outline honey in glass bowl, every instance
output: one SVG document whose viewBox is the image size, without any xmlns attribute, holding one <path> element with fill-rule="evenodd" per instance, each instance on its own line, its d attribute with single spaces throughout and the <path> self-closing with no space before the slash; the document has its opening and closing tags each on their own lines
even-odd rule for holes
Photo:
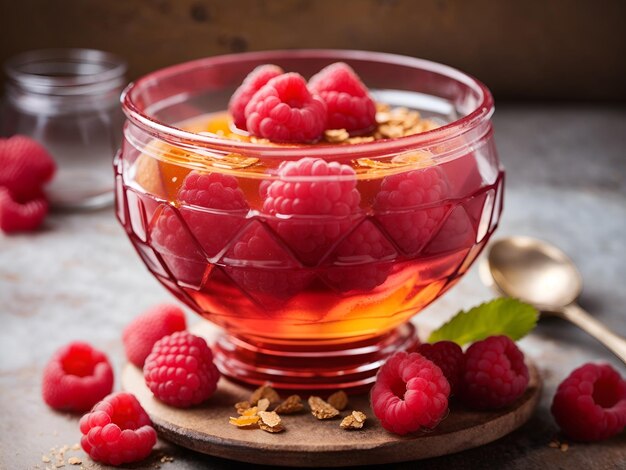
<svg viewBox="0 0 626 470">
<path fill-rule="evenodd" d="M 225 331 L 214 347 L 219 369 L 231 379 L 254 385 L 269 381 L 278 388 L 311 390 L 368 387 L 385 358 L 395 351 L 414 347 L 417 340 L 409 319 L 457 282 L 472 264 L 497 226 L 502 204 L 504 174 L 497 157 L 490 118 L 494 107 L 489 91 L 475 79 L 443 65 L 406 57 L 366 52 L 305 50 L 240 54 L 199 60 L 157 71 L 131 84 L 121 98 L 127 117 L 124 140 L 116 162 L 117 215 L 140 256 L 153 275 L 180 300 Z M 334 62 L 344 61 L 355 69 L 381 107 L 376 135 L 354 138 L 330 132 L 325 141 L 314 144 L 277 144 L 234 131 L 226 109 L 229 97 L 247 73 L 260 64 L 272 63 L 307 76 Z M 347 194 L 350 209 L 327 215 L 286 215 L 268 210 L 267 199 L 277 192 L 316 195 L 310 204 Z M 394 137 L 383 126 L 395 112 L 418 123 L 422 132 Z M 345 169 L 335 173 L 322 170 L 303 177 L 284 170 L 289 165 L 312 165 Z"/>
</svg>

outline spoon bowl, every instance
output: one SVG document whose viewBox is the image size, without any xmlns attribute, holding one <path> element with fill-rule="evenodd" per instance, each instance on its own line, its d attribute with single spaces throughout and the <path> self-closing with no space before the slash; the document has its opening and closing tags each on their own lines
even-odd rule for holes
<svg viewBox="0 0 626 470">
<path fill-rule="evenodd" d="M 488 269 L 498 290 L 507 295 L 541 307 L 545 310 L 557 308 L 570 304 L 578 298 L 582 289 L 582 277 L 571 259 L 559 249 L 545 242 L 528 237 L 512 237 L 499 240 L 493 243 L 487 257 Z"/>
<path fill-rule="evenodd" d="M 528 237 L 516 236 L 495 241 L 490 246 L 485 260 L 480 267 L 480 276 L 484 283 L 503 295 L 516 298 L 533 305 L 544 313 L 549 313 L 569 321 L 593 336 L 626 364 L 626 339 L 610 330 L 575 303 L 582 290 L 582 278 L 573 261 L 562 251 L 546 242 Z"/>
</svg>

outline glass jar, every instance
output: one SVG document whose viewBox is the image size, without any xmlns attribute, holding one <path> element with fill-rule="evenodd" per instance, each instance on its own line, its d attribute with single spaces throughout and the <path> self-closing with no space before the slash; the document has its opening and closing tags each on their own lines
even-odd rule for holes
<svg viewBox="0 0 626 470">
<path fill-rule="evenodd" d="M 9 59 L 4 67 L 7 78 L 5 107 L 0 131 L 3 136 L 18 134 L 26 135 L 38 141 L 50 152 L 57 164 L 57 172 L 53 180 L 45 190 L 53 207 L 65 209 L 94 208 L 106 206 L 113 201 L 113 185 L 110 173 L 112 159 L 121 139 L 123 116 L 119 104 L 119 95 L 125 83 L 126 64 L 116 56 L 102 51 L 83 49 L 52 49 L 26 52 Z"/>
<path fill-rule="evenodd" d="M 156 71 L 130 85 L 121 97 L 127 121 L 116 167 L 117 215 L 144 264 L 163 285 L 202 316 L 226 330 L 215 346 L 217 367 L 227 376 L 253 385 L 269 381 L 279 388 L 317 390 L 366 387 L 372 384 L 377 368 L 393 352 L 415 346 L 415 334 L 409 319 L 452 287 L 469 269 L 496 228 L 502 207 L 504 173 L 495 148 L 491 118 L 494 108 L 490 92 L 481 82 L 445 65 L 408 57 L 359 51 L 297 50 L 239 54 L 203 59 Z M 307 77 L 338 60 L 348 63 L 359 74 L 377 102 L 412 109 L 439 123 L 439 127 L 416 135 L 351 144 L 285 145 L 226 138 L 228 118 L 224 117 L 230 95 L 250 71 L 262 64 L 274 64 Z M 349 192 L 350 208 L 337 212 L 287 212 L 272 209 L 271 197 L 307 197 Z M 314 160 L 317 167 L 344 165 L 340 173 L 319 171 L 301 176 L 285 170 Z"/>
</svg>

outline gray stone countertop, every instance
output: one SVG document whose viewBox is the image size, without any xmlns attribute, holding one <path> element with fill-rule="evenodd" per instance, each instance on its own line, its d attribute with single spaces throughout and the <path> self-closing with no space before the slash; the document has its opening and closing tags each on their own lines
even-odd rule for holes
<svg viewBox="0 0 626 470">
<path fill-rule="evenodd" d="M 70 340 L 83 339 L 108 352 L 118 378 L 123 361 L 120 331 L 132 317 L 155 303 L 174 300 L 145 269 L 114 217 L 111 209 L 90 213 L 56 214 L 48 218 L 44 229 L 34 234 L 0 237 L 0 469 L 46 468 L 41 458 L 52 449 L 80 441 L 76 417 L 51 411 L 40 399 L 41 369 L 53 351 Z M 500 105 L 495 116 L 496 137 L 501 158 L 508 172 L 504 216 L 495 238 L 513 234 L 532 235 L 552 242 L 570 254 L 579 266 L 585 281 L 581 304 L 617 333 L 626 334 L 626 108 L 583 105 Z M 540 366 L 545 383 L 541 405 L 531 420 L 519 430 L 485 447 L 421 462 L 419 468 L 512 468 L 626 468 L 626 434 L 594 445 L 571 443 L 566 452 L 547 445 L 559 433 L 548 411 L 556 386 L 574 368 L 588 361 L 609 361 L 625 376 L 626 368 L 590 337 L 559 320 L 545 319 L 530 336 L 522 340 L 522 347 Z M 468 308 L 493 296 L 480 282 L 475 266 L 454 289 L 418 316 L 417 322 L 434 327 L 459 309 Z M 231 469 L 233 462 L 196 454 L 161 442 L 150 460 L 131 468 Z M 85 468 L 100 468 L 79 451 L 68 451 L 67 456 L 76 455 L 83 459 Z M 395 464 L 393 468 L 414 468 L 415 463 Z M 160 462 L 163 454 L 173 457 L 174 462 Z M 187 319 L 197 321 L 191 312 Z"/>
</svg>

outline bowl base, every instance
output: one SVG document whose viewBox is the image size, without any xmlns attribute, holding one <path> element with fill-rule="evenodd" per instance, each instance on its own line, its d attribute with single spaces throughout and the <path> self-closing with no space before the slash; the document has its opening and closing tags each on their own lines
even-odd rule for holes
<svg viewBox="0 0 626 470">
<path fill-rule="evenodd" d="M 343 389 L 350 392 L 355 393 L 369 389 L 375 380 L 375 376 L 379 368 L 391 354 L 401 350 L 410 350 L 419 344 L 415 327 L 410 323 L 406 323 L 383 335 L 346 342 L 338 342 L 322 345 L 267 344 L 225 334 L 220 335 L 214 346 L 215 361 L 220 371 L 230 379 L 242 384 L 254 387 L 267 383 L 280 390 L 314 391 Z"/>
</svg>

